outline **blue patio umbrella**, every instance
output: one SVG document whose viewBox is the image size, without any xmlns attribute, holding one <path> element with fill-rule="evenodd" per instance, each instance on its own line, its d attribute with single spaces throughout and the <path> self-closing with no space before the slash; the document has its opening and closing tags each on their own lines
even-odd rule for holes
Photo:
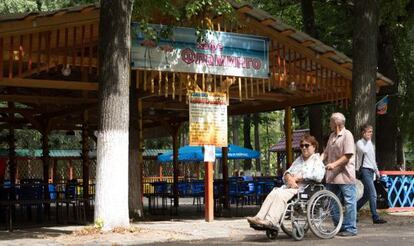
<svg viewBox="0 0 414 246">
<path fill-rule="evenodd" d="M 192 161 L 197 162 L 204 161 L 204 157 L 203 150 L 201 146 L 184 146 L 179 148 L 178 161 L 186 162 Z M 254 159 L 260 157 L 260 152 L 250 149 L 231 144 L 230 143 L 228 150 L 228 159 Z M 165 153 L 158 156 L 158 161 L 163 163 L 166 162 L 173 162 L 173 151 L 169 151 Z M 216 158 L 222 158 L 222 147 L 216 147 Z"/>
</svg>

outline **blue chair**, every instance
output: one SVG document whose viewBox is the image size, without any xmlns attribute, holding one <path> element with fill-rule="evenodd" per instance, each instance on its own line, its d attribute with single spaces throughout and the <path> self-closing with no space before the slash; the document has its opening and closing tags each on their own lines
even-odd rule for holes
<svg viewBox="0 0 414 246">
<path fill-rule="evenodd" d="M 20 187 L 17 191 L 19 201 L 24 204 L 20 207 L 26 207 L 27 214 L 30 220 L 32 216 L 32 206 L 36 206 L 36 218 L 37 222 L 42 221 L 42 201 L 44 197 L 44 187 L 43 180 L 39 179 L 22 179 L 20 182 Z"/>
<path fill-rule="evenodd" d="M 55 201 L 57 198 L 57 194 L 56 185 L 54 184 L 48 184 L 48 188 L 49 192 L 50 200 Z"/>
<path fill-rule="evenodd" d="M 204 181 L 202 180 L 198 180 L 196 181 L 192 181 L 190 184 L 190 193 L 193 198 L 193 205 L 196 204 L 197 206 L 197 211 L 201 211 L 201 203 L 202 205 L 201 198 L 205 197 L 204 196 Z"/>
</svg>

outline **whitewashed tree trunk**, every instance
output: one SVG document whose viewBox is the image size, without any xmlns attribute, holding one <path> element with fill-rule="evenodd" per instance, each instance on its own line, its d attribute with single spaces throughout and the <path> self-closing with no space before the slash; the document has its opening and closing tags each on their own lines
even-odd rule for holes
<svg viewBox="0 0 414 246">
<path fill-rule="evenodd" d="M 107 231 L 117 227 L 124 227 L 129 226 L 128 195 L 128 162 L 129 98 L 130 64 L 129 58 L 130 48 L 130 23 L 132 8 L 132 1 L 128 0 L 101 0 L 100 4 L 99 45 L 98 51 L 99 63 L 99 100 L 100 118 L 98 130 L 97 155 L 95 210 L 95 222 L 102 223 L 102 230 Z"/>
</svg>

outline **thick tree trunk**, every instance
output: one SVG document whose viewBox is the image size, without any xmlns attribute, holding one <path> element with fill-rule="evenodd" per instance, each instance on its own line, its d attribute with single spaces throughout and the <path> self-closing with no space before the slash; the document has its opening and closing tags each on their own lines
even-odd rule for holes
<svg viewBox="0 0 414 246">
<path fill-rule="evenodd" d="M 129 131 L 129 170 L 128 174 L 129 182 L 129 211 L 131 217 L 135 218 L 143 216 L 143 208 L 141 200 L 142 191 L 141 182 L 141 176 L 142 164 L 139 160 L 139 151 L 143 151 L 139 147 L 140 137 L 139 130 L 138 103 L 137 98 L 136 83 L 136 79 L 133 78 L 131 81 L 130 92 L 130 102 L 129 104 L 130 108 Z"/>
<path fill-rule="evenodd" d="M 389 78 L 394 82 L 394 85 L 381 88 L 379 99 L 388 94 L 389 96 L 389 101 L 386 115 L 377 115 L 377 124 L 376 139 L 378 144 L 376 146 L 376 154 L 378 165 L 381 170 L 393 170 L 396 168 L 397 160 L 397 129 L 399 116 L 398 109 L 400 103 L 398 97 L 394 96 L 398 93 L 399 78 L 395 60 L 395 49 L 394 44 L 396 40 L 386 23 L 380 26 L 378 40 L 378 53 L 379 57 L 378 62 L 378 68 L 380 73 Z"/>
<path fill-rule="evenodd" d="M 128 193 L 128 149 L 129 117 L 129 93 L 130 71 L 129 57 L 130 51 L 130 24 L 132 8 L 132 1 L 126 0 L 113 1 L 109 0 L 101 0 L 100 8 L 99 36 L 100 40 L 98 49 L 99 67 L 99 107 L 100 113 L 98 131 L 96 183 L 95 210 L 95 222 L 103 223 L 103 230 L 107 231 L 117 227 L 129 226 Z"/>
<path fill-rule="evenodd" d="M 244 147 L 247 148 L 252 149 L 251 140 L 250 130 L 251 128 L 251 119 L 250 115 L 245 115 L 243 118 L 243 124 L 244 142 Z M 252 167 L 252 163 L 251 159 L 246 159 L 245 161 L 244 159 L 244 164 L 243 168 L 246 172 L 246 170 L 250 170 Z"/>
<path fill-rule="evenodd" d="M 259 126 L 260 117 L 259 113 L 255 113 L 253 116 L 254 130 L 254 138 L 255 150 L 256 150 L 260 152 L 260 143 Z M 261 162 L 260 158 L 257 158 L 256 161 L 256 171 L 260 172 L 261 174 Z"/>
<path fill-rule="evenodd" d="M 309 123 L 310 134 L 314 136 L 321 146 L 323 142 L 323 134 L 322 113 L 322 105 L 312 105 L 308 107 Z M 312 0 L 301 0 L 301 8 L 303 20 L 304 27 L 304 31 L 308 34 L 314 38 L 318 38 L 318 35 L 315 22 L 315 17 L 313 4 Z M 322 145 L 320 149 L 319 147 L 319 152 L 323 151 L 322 150 Z"/>
<path fill-rule="evenodd" d="M 376 100 L 377 44 L 379 9 L 379 4 L 377 0 L 366 0 L 364 1 L 355 1 L 354 12 L 353 48 L 352 97 L 352 113 L 351 126 L 354 134 L 358 133 L 361 126 L 366 123 L 371 124 L 375 128 L 375 120 L 376 110 L 375 106 Z"/>
</svg>

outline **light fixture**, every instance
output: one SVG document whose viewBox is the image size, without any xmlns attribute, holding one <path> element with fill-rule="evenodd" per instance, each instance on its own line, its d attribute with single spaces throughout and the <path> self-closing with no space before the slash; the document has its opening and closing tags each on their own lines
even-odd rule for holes
<svg viewBox="0 0 414 246">
<path fill-rule="evenodd" d="M 296 89 L 296 83 L 294 81 L 290 82 L 290 84 L 288 86 L 289 89 L 293 91 L 297 90 Z"/>
<path fill-rule="evenodd" d="M 63 76 L 67 76 L 66 77 L 70 75 L 71 73 L 71 69 L 69 64 L 65 64 L 67 65 L 63 67 L 61 71 Z"/>
</svg>

